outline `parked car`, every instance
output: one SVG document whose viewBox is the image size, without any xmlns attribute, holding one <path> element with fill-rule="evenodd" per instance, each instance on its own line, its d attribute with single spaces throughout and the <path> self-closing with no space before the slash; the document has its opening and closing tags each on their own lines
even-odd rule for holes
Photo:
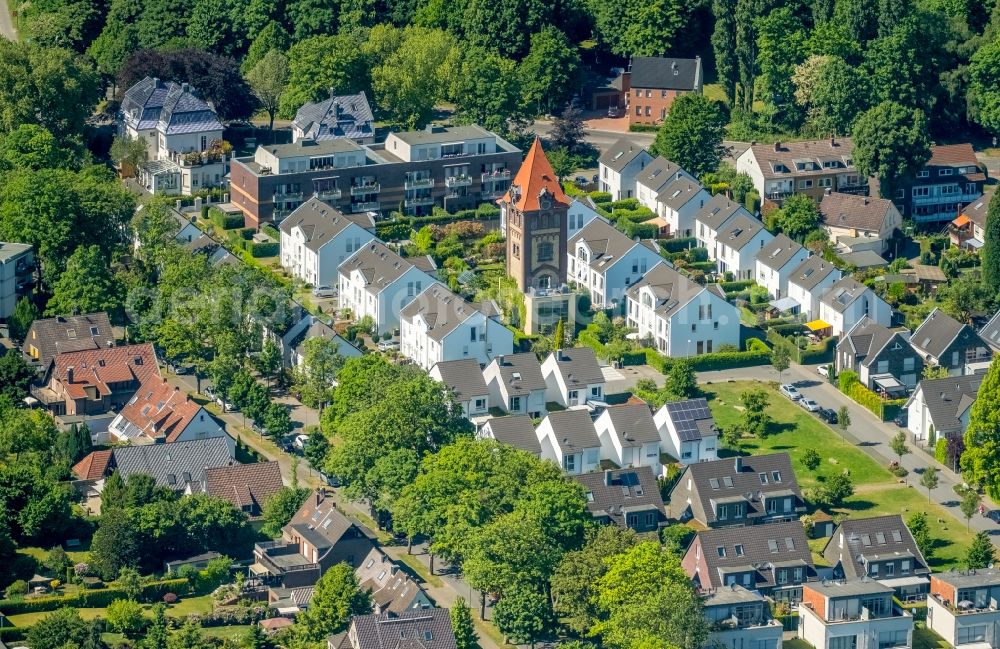
<svg viewBox="0 0 1000 649">
<path fill-rule="evenodd" d="M 215 399 L 216 404 L 223 408 L 225 412 L 234 412 L 238 409 L 231 403 L 227 401 L 224 401 L 221 397 Z"/>
<path fill-rule="evenodd" d="M 820 405 L 815 401 L 811 399 L 807 398 L 801 398 L 798 402 L 800 406 L 807 410 L 807 411 L 815 413 L 821 410 Z"/>
<path fill-rule="evenodd" d="M 819 375 L 826 377 L 829 377 L 830 373 L 830 366 L 825 364 L 819 366 L 817 370 Z"/>
<path fill-rule="evenodd" d="M 799 401 L 802 397 L 801 393 L 798 392 L 794 385 L 788 384 L 782 384 L 779 389 L 780 393 L 793 401 Z"/>
<path fill-rule="evenodd" d="M 321 298 L 330 298 L 338 296 L 338 290 L 336 287 L 322 286 L 318 286 L 313 289 L 312 293 L 314 297 Z"/>
<path fill-rule="evenodd" d="M 294 447 L 299 450 L 303 450 L 306 443 L 308 442 L 309 436 L 304 434 L 299 435 L 295 436 L 293 444 Z"/>
<path fill-rule="evenodd" d="M 1000 510 L 991 510 L 986 513 L 986 517 L 996 523 L 1000 524 Z"/>
<path fill-rule="evenodd" d="M 378 349 L 384 352 L 386 351 L 399 349 L 400 345 L 398 341 L 390 340 L 385 341 L 378 342 Z"/>
<path fill-rule="evenodd" d="M 613 106 L 609 107 L 607 115 L 608 117 L 615 118 L 620 117 L 621 113 L 620 108 Z"/>
<path fill-rule="evenodd" d="M 215 398 L 215 394 L 214 390 L 212 386 L 205 386 L 202 390 L 204 394 L 210 398 L 214 399 Z"/>
<path fill-rule="evenodd" d="M 828 408 L 821 408 L 816 414 L 823 420 L 829 424 L 838 424 L 838 416 L 837 412 L 832 409 Z"/>
<path fill-rule="evenodd" d="M 902 410 L 893 421 L 896 426 L 902 428 L 906 428 L 908 425 L 908 410 Z"/>
<path fill-rule="evenodd" d="M 588 184 L 588 181 L 586 177 L 582 176 L 577 176 L 573 179 L 575 184 L 580 186 Z"/>
</svg>

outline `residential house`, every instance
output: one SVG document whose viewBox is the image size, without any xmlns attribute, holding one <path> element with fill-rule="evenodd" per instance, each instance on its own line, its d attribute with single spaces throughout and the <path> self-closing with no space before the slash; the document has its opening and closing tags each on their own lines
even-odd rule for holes
<svg viewBox="0 0 1000 649">
<path fill-rule="evenodd" d="M 619 304 L 624 308 L 626 290 L 643 276 L 650 269 L 663 261 L 655 241 L 635 241 L 604 220 L 594 220 L 570 240 L 567 253 L 569 279 L 579 287 L 587 290 L 594 308 L 617 308 Z"/>
<path fill-rule="evenodd" d="M 540 366 L 546 385 L 546 401 L 557 403 L 564 407 L 581 406 L 596 402 L 603 402 L 605 397 L 604 392 L 605 379 L 593 349 L 584 346 L 570 349 L 555 349 Z"/>
<path fill-rule="evenodd" d="M 223 185 L 227 170 L 228 153 L 223 140 L 223 127 L 213 109 L 186 83 L 164 82 L 157 78 L 146 77 L 125 91 L 118 116 L 118 134 L 145 142 L 147 160 L 139 165 L 137 177 L 141 185 L 150 193 L 172 195 L 181 194 L 188 195 L 199 190 Z"/>
<path fill-rule="evenodd" d="M 336 286 L 338 282 L 338 268 L 345 260 L 374 239 L 374 221 L 368 213 L 344 214 L 320 199 L 317 195 L 308 199 L 279 224 L 281 265 L 294 277 L 314 286 Z"/>
<path fill-rule="evenodd" d="M 224 557 L 220 552 L 210 551 L 204 553 L 164 562 L 164 573 L 167 575 L 177 575 L 181 569 L 189 566 L 199 571 L 207 569 L 209 565 L 212 561 Z"/>
<path fill-rule="evenodd" d="M 713 197 L 697 182 L 684 177 L 680 177 L 669 184 L 656 196 L 655 210 L 659 218 L 664 219 L 664 225 L 661 231 L 661 238 L 678 237 L 688 238 L 695 236 L 695 217 Z"/>
<path fill-rule="evenodd" d="M 694 236 L 696 236 L 698 247 L 708 249 L 710 259 L 717 249 L 716 241 L 720 232 L 732 218 L 738 215 L 742 215 L 750 218 L 754 217 L 744 207 L 732 201 L 723 194 L 716 194 L 694 215 L 695 229 Z"/>
<path fill-rule="evenodd" d="M 796 521 L 805 510 L 805 503 L 787 453 L 775 453 L 767 455 L 731 458 L 688 464 L 669 495 L 667 506 L 669 518 L 681 521 L 695 520 L 702 525 L 712 528 L 768 524 L 784 521 Z"/>
<path fill-rule="evenodd" d="M 607 219 L 596 211 L 596 207 L 592 200 L 586 196 L 580 196 L 573 198 L 567 211 L 567 241 L 571 239 L 581 230 L 593 221 L 596 220 L 607 222 Z M 506 222 L 502 217 L 501 224 L 501 231 L 506 237 Z"/>
<path fill-rule="evenodd" d="M 794 272 L 810 255 L 809 251 L 783 234 L 779 234 L 770 241 L 755 255 L 755 279 L 758 285 L 765 287 L 772 298 L 777 299 L 788 297 L 788 283 Z"/>
<path fill-rule="evenodd" d="M 822 140 L 791 142 L 776 142 L 772 144 L 753 144 L 737 158 L 736 171 L 748 174 L 761 198 L 779 204 L 792 194 L 804 194 L 819 202 L 827 191 L 852 194 L 869 194 L 867 179 L 863 178 L 854 165 L 853 156 L 854 142 L 849 138 L 831 138 Z"/>
<path fill-rule="evenodd" d="M 205 470 L 206 493 L 210 496 L 229 501 L 236 508 L 253 518 L 263 516 L 264 507 L 270 497 L 282 489 L 283 483 L 279 464 L 275 461 L 268 461 L 249 464 L 237 464 L 226 466 L 209 468 Z"/>
<path fill-rule="evenodd" d="M 519 414 L 491 418 L 482 425 L 477 432 L 477 439 L 492 439 L 496 441 L 530 453 L 537 457 L 541 457 L 541 447 L 531 418 L 526 415 Z"/>
<path fill-rule="evenodd" d="M 34 276 L 35 264 L 33 247 L 29 244 L 0 242 L 0 320 L 6 320 L 10 318 L 19 299 L 23 296 L 28 294 L 30 286 L 34 284 Z"/>
<path fill-rule="evenodd" d="M 389 612 L 352 617 L 348 632 L 328 637 L 326 649 L 456 649 L 456 642 L 448 609 L 433 608 L 424 610 L 410 610 L 397 613 Z"/>
<path fill-rule="evenodd" d="M 756 269 L 756 257 L 774 237 L 763 225 L 761 221 L 753 217 L 738 214 L 732 218 L 719 230 L 714 251 L 709 250 L 709 257 L 718 263 L 718 271 L 724 275 L 730 273 L 738 281 L 754 278 Z"/>
<path fill-rule="evenodd" d="M 740 345 L 740 316 L 735 307 L 727 301 L 718 285 L 703 286 L 691 280 L 666 264 L 657 264 L 627 291 L 627 326 L 637 330 L 640 339 L 651 338 L 657 351 L 671 357 L 689 357 L 715 351 L 722 345 Z"/>
<path fill-rule="evenodd" d="M 521 353 L 495 357 L 484 370 L 483 375 L 489 390 L 489 403 L 506 413 L 513 414 L 526 414 L 532 418 L 542 418 L 546 412 L 546 399 L 547 383 L 542 373 L 541 366 L 533 353 Z"/>
<path fill-rule="evenodd" d="M 152 344 L 146 343 L 119 347 L 107 347 L 60 353 L 55 356 L 44 387 L 31 387 L 32 395 L 46 408 L 55 415 L 85 415 L 102 414 L 122 407 L 131 399 L 141 385 L 160 380 L 160 376 Z"/>
<path fill-rule="evenodd" d="M 941 572 L 930 576 L 930 586 L 927 598 L 927 627 L 932 630 L 950 646 L 966 649 L 976 647 L 995 649 L 1000 646 L 1000 569 Z"/>
<path fill-rule="evenodd" d="M 556 462 L 567 474 L 576 475 L 596 470 L 600 464 L 601 443 L 594 428 L 594 423 L 588 411 L 584 409 L 574 409 L 549 413 L 535 430 L 542 450 L 541 458 Z"/>
<path fill-rule="evenodd" d="M 980 250 L 984 244 L 989 202 L 985 196 L 973 201 L 961 209 L 960 213 L 948 226 L 949 233 L 952 244 L 964 248 L 976 251 Z"/>
<path fill-rule="evenodd" d="M 683 465 L 716 460 L 719 434 L 718 428 L 704 398 L 698 398 L 665 403 L 654 415 L 654 422 L 658 430 L 661 450 Z"/>
<path fill-rule="evenodd" d="M 105 479 L 111 475 L 112 457 L 113 453 L 111 449 L 92 451 L 73 466 L 71 472 L 76 479 L 73 485 L 89 497 L 98 496 L 103 489 Z"/>
<path fill-rule="evenodd" d="M 628 124 L 657 124 L 665 119 L 674 100 L 679 96 L 692 93 L 699 94 L 703 91 L 703 71 L 700 56 L 693 59 L 637 56 L 631 58 L 628 70 L 622 74 L 622 91 L 625 101 Z"/>
<path fill-rule="evenodd" d="M 250 226 L 281 221 L 313 194 L 324 194 L 332 206 L 344 213 L 378 212 L 398 209 L 401 204 L 406 216 L 429 215 L 435 205 L 451 211 L 473 208 L 481 202 L 499 197 L 509 186 L 512 175 L 521 162 L 521 151 L 503 138 L 476 125 L 449 126 L 429 125 L 424 130 L 390 133 L 382 143 L 360 144 L 348 138 L 320 139 L 305 137 L 288 144 L 259 145 L 252 156 L 232 158 L 230 185 L 233 203 L 243 211 Z"/>
<path fill-rule="evenodd" d="M 908 331 L 891 330 L 867 317 L 863 318 L 840 339 L 836 351 L 836 369 L 838 374 L 846 370 L 857 372 L 861 383 L 868 389 L 898 398 L 916 387 L 922 375 L 924 363 L 922 358 L 910 344 Z"/>
<path fill-rule="evenodd" d="M 981 338 L 985 342 L 995 351 L 1000 351 L 1000 310 L 998 310 L 982 328 L 979 333 Z"/>
<path fill-rule="evenodd" d="M 931 158 L 923 167 L 894 185 L 895 192 L 891 197 L 902 215 L 918 223 L 951 221 L 959 215 L 963 205 L 976 201 L 982 196 L 986 178 L 970 143 L 931 146 Z"/>
<path fill-rule="evenodd" d="M 350 309 L 356 321 L 370 315 L 378 332 L 392 331 L 400 327 L 399 315 L 402 309 L 425 289 L 438 282 L 430 274 L 391 250 L 381 241 L 373 240 L 356 252 L 339 266 L 339 283 L 340 307 Z"/>
<path fill-rule="evenodd" d="M 735 584 L 729 587 L 703 589 L 701 592 L 704 615 L 712 626 L 707 647 L 726 649 L 742 649 L 747 646 L 757 649 L 782 649 L 783 627 L 780 621 L 771 618 L 769 602 L 759 593 Z"/>
<path fill-rule="evenodd" d="M 653 161 L 653 157 L 643 148 L 635 144 L 628 138 L 623 138 L 615 143 L 600 156 L 599 161 L 600 191 L 609 193 L 613 200 L 618 200 L 636 197 L 637 189 L 637 180 L 644 167 Z"/>
<path fill-rule="evenodd" d="M 678 165 L 661 156 L 657 156 L 644 166 L 641 172 L 636 179 L 636 197 L 640 204 L 656 212 L 656 197 L 667 185 L 680 178 L 695 179 Z"/>
<path fill-rule="evenodd" d="M 145 382 L 135 391 L 134 395 L 115 417 L 108 429 L 110 441 L 133 444 L 170 443 L 216 437 L 224 439 L 231 444 L 236 444 L 216 419 L 186 393 L 181 392 L 180 388 L 169 384 L 166 379 L 156 376 Z"/>
<path fill-rule="evenodd" d="M 902 227 L 902 216 L 891 200 L 880 198 L 874 198 L 862 195 L 831 192 L 823 196 L 819 206 L 822 227 L 834 243 L 844 242 L 850 244 L 851 251 L 856 251 L 857 240 L 871 241 L 869 249 L 881 255 L 887 251 L 888 242 L 896 231 Z"/>
<path fill-rule="evenodd" d="M 886 326 L 890 326 L 892 309 L 886 302 L 869 288 L 858 282 L 852 277 L 844 277 L 832 284 L 820 299 L 818 318 L 829 326 L 830 335 L 839 336 L 850 330 L 865 316 L 876 323 Z"/>
<path fill-rule="evenodd" d="M 660 459 L 660 438 L 658 429 L 649 406 L 641 402 L 608 406 L 594 421 L 594 426 L 602 446 L 601 457 L 621 467 L 650 467 L 654 476 L 659 476 L 663 469 Z"/>
<path fill-rule="evenodd" d="M 603 524 L 612 524 L 639 532 L 655 532 L 666 523 L 666 517 L 655 474 L 647 465 L 640 467 L 589 473 L 573 476 L 574 480 L 583 485 L 586 491 L 587 509 L 597 522 Z"/>
<path fill-rule="evenodd" d="M 799 616 L 798 637 L 817 649 L 839 649 L 845 647 L 867 647 L 884 649 L 912 647 L 913 615 L 899 607 L 893 601 L 893 590 L 874 581 L 831 581 L 825 580 L 821 583 L 810 583 L 803 585 L 802 601 L 798 607 Z"/>
<path fill-rule="evenodd" d="M 345 562 L 357 569 L 374 546 L 362 530 L 336 508 L 334 501 L 325 497 L 321 490 L 311 495 L 282 530 L 282 538 L 277 541 L 259 542 L 255 544 L 254 555 L 255 562 L 251 567 L 251 572 L 269 585 L 290 588 L 314 585 L 326 570 L 338 563 Z"/>
<path fill-rule="evenodd" d="M 808 258 L 792 271 L 788 279 L 788 296 L 797 302 L 800 307 L 800 312 L 810 319 L 818 318 L 821 298 L 832 285 L 841 279 L 843 273 L 835 266 L 818 254 Z"/>
<path fill-rule="evenodd" d="M 283 338 L 288 340 L 287 348 L 288 354 L 288 367 L 302 369 L 305 363 L 306 353 L 306 341 L 315 338 L 323 338 L 335 342 L 337 346 L 337 354 L 345 358 L 357 358 L 362 356 L 363 352 L 356 346 L 338 334 L 334 329 L 311 314 L 307 314 L 295 327 L 296 333 L 290 337 L 287 333 Z"/>
<path fill-rule="evenodd" d="M 929 569 L 925 560 L 912 535 L 899 514 L 860 519 L 847 519 L 839 525 L 823 550 L 823 556 L 833 568 L 833 574 L 836 579 L 859 580 L 867 577 L 895 590 L 897 597 L 903 600 L 927 593 Z"/>
<path fill-rule="evenodd" d="M 959 322 L 936 307 L 916 329 L 911 337 L 911 343 L 928 364 L 946 368 L 951 376 L 986 372 L 992 358 L 992 350 L 975 329 L 967 324 Z"/>
<path fill-rule="evenodd" d="M 795 520 L 787 522 L 699 531 L 687 549 L 682 561 L 682 567 L 701 589 L 721 589 L 738 585 L 779 602 L 795 604 L 802 600 L 802 585 L 815 578 L 816 574 L 810 549 L 801 523 Z"/>
<path fill-rule="evenodd" d="M 373 548 L 354 572 L 360 589 L 370 593 L 373 612 L 379 614 L 391 612 L 397 614 L 407 611 L 433 608 L 434 604 L 416 581 L 378 548 Z"/>
<path fill-rule="evenodd" d="M 123 480 L 127 480 L 131 475 L 140 474 L 151 476 L 158 487 L 165 487 L 186 495 L 205 492 L 207 484 L 206 471 L 211 468 L 231 466 L 237 464 L 231 444 L 221 438 L 217 437 L 172 443 L 114 447 L 110 470 L 116 470 Z"/>
<path fill-rule="evenodd" d="M 53 358 L 60 353 L 115 347 L 115 337 L 107 314 L 102 312 L 81 315 L 63 316 L 34 320 L 28 330 L 21 349 L 26 358 L 40 369 L 47 370 Z"/>
<path fill-rule="evenodd" d="M 437 363 L 463 359 L 471 359 L 482 365 L 489 363 L 495 356 L 511 354 L 513 350 L 513 332 L 500 322 L 500 310 L 494 302 L 470 303 L 441 284 L 433 283 L 400 310 L 400 350 L 402 354 L 424 369 L 429 369 Z"/>
<path fill-rule="evenodd" d="M 489 414 L 489 389 L 486 384 L 479 361 L 474 358 L 463 358 L 454 360 L 438 362 L 431 367 L 429 374 L 431 378 L 443 384 L 461 407 L 464 416 L 470 419 L 484 417 Z"/>
<path fill-rule="evenodd" d="M 351 95 L 332 95 L 327 99 L 316 102 L 308 102 L 298 109 L 292 123 L 292 138 L 294 143 L 307 138 L 316 141 L 340 139 L 348 139 L 360 144 L 373 143 L 375 134 L 373 113 L 365 92 L 361 92 Z"/>
<path fill-rule="evenodd" d="M 968 425 L 971 408 L 977 397 L 984 375 L 978 374 L 934 379 L 926 379 L 921 381 L 906 403 L 907 417 L 907 428 L 918 439 L 930 442 L 947 437 L 963 435 Z"/>
</svg>

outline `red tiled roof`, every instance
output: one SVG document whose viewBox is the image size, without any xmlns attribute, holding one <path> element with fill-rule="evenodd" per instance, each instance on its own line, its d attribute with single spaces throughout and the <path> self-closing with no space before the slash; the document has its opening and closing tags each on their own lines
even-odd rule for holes
<svg viewBox="0 0 1000 649">
<path fill-rule="evenodd" d="M 571 202 L 560 185 L 551 165 L 542 149 L 540 140 L 536 138 L 520 168 L 514 178 L 511 187 L 503 197 L 500 202 L 513 203 L 520 212 L 539 210 L 539 196 L 543 189 L 551 193 L 555 202 L 568 206 Z M 514 186 L 520 189 L 515 201 L 511 199 Z"/>
<path fill-rule="evenodd" d="M 973 165 L 978 166 L 978 161 L 971 143 L 960 143 L 962 144 L 942 145 L 931 146 L 931 157 L 927 164 L 939 166 L 964 165 Z"/>
<path fill-rule="evenodd" d="M 112 457 L 112 450 L 102 450 L 92 452 L 75 465 L 73 466 L 72 471 L 80 480 L 98 480 L 105 476 Z"/>
<path fill-rule="evenodd" d="M 121 416 L 152 439 L 164 437 L 166 442 L 173 442 L 181 435 L 188 425 L 201 410 L 201 406 L 192 400 L 177 388 L 167 383 L 166 379 L 155 377 L 142 385 L 127 405 L 122 408 Z"/>
<path fill-rule="evenodd" d="M 145 344 L 62 353 L 55 356 L 52 380 L 60 382 L 71 399 L 87 398 L 86 387 L 95 387 L 99 396 L 108 396 L 113 392 L 108 383 L 114 383 L 132 381 L 143 383 L 154 377 L 159 379 L 159 373 L 152 344 Z M 68 376 L 72 367 L 72 381 Z"/>
<path fill-rule="evenodd" d="M 282 488 L 283 484 L 279 464 L 272 461 L 250 464 L 241 464 L 206 469 L 205 473 L 206 481 L 206 491 L 209 495 L 230 501 L 238 510 L 256 505 L 261 510 L 269 497 Z"/>
</svg>

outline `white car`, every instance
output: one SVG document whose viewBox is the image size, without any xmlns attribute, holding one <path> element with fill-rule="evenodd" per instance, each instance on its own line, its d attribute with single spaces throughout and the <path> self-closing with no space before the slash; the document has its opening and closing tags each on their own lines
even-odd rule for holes
<svg viewBox="0 0 1000 649">
<path fill-rule="evenodd" d="M 312 293 L 314 297 L 321 298 L 330 298 L 338 296 L 338 290 L 336 287 L 322 286 L 318 286 L 313 289 Z"/>
<path fill-rule="evenodd" d="M 383 352 L 391 350 L 399 349 L 400 345 L 398 341 L 389 340 L 387 341 L 382 341 L 378 343 L 378 349 Z"/>
<path fill-rule="evenodd" d="M 830 366 L 826 364 L 818 366 L 817 370 L 818 374 L 824 377 L 829 377 L 830 373 Z"/>
<path fill-rule="evenodd" d="M 793 401 L 798 401 L 803 397 L 794 386 L 790 384 L 784 384 L 780 386 L 779 391 L 785 396 Z"/>
<path fill-rule="evenodd" d="M 803 398 L 798 401 L 800 406 L 801 406 L 809 412 L 816 412 L 821 409 L 820 405 L 812 399 Z"/>
<path fill-rule="evenodd" d="M 300 450 L 303 450 L 305 445 L 309 440 L 309 436 L 304 434 L 300 434 L 295 437 L 293 444 L 294 447 Z"/>
</svg>

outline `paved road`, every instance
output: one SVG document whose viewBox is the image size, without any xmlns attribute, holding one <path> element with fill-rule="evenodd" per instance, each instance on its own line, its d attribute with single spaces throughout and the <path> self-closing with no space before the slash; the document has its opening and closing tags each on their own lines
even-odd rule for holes
<svg viewBox="0 0 1000 649">
<path fill-rule="evenodd" d="M 816 401 L 822 406 L 838 410 L 842 406 L 846 406 L 850 412 L 851 424 L 848 429 L 848 437 L 853 438 L 864 451 L 884 466 L 897 458 L 889 446 L 889 441 L 899 430 L 895 425 L 881 421 L 872 413 L 848 398 L 816 372 L 816 366 L 793 365 L 782 374 L 782 383 L 794 383 L 803 395 Z M 925 467 L 932 465 L 939 469 L 939 486 L 931 492 L 931 499 L 940 504 L 962 525 L 967 524 L 958 506 L 959 499 L 954 489 L 956 485 L 963 484 L 962 477 L 939 463 L 929 454 L 920 449 L 911 441 L 911 452 L 903 457 L 902 464 L 910 473 L 907 479 L 910 484 L 918 485 L 921 473 Z M 698 373 L 699 382 L 738 380 L 778 381 L 777 372 L 769 366 Z M 989 532 L 995 545 L 1000 546 L 1000 525 L 977 514 L 970 521 L 972 529 Z M 997 509 L 996 505 L 984 498 L 986 509 Z M 915 486 L 923 494 L 927 493 L 922 487 Z"/>
<path fill-rule="evenodd" d="M 0 36 L 13 41 L 17 41 L 17 33 L 14 27 L 11 16 L 8 4 L 8 0 L 0 0 Z"/>
</svg>

